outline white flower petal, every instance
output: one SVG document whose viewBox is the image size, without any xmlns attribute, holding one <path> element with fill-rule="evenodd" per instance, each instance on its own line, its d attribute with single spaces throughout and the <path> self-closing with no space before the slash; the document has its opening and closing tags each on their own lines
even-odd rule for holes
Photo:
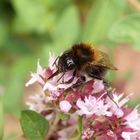
<svg viewBox="0 0 140 140">
<path fill-rule="evenodd" d="M 103 103 L 105 102 L 104 101 L 100 99 L 101 100 L 96 99 L 95 97 L 90 95 L 89 97 L 85 97 L 84 101 L 83 101 L 80 99 L 78 99 L 76 104 L 79 109 L 77 112 L 79 115 L 85 115 L 83 114 L 88 115 L 94 115 L 92 114 L 99 115 L 103 115 L 110 116 L 113 114 L 109 111 L 108 110 L 108 105 Z"/>
<path fill-rule="evenodd" d="M 46 90 L 51 91 L 58 90 L 56 85 L 55 85 L 51 83 L 48 82 L 44 85 L 43 90 L 44 91 Z"/>
<path fill-rule="evenodd" d="M 135 130 L 140 130 L 140 114 L 138 113 L 137 106 L 134 110 L 133 108 L 133 111 L 128 114 L 125 118 L 126 122 L 124 123 L 126 124 L 130 127 Z"/>
<path fill-rule="evenodd" d="M 138 131 L 134 132 L 122 132 L 122 136 L 124 139 L 125 140 L 140 140 L 140 132 Z"/>
<path fill-rule="evenodd" d="M 107 103 L 109 107 L 111 112 L 117 116 L 119 118 L 123 116 L 124 114 L 123 109 L 122 111 L 122 107 L 129 101 L 129 96 L 122 98 L 124 94 L 121 94 L 119 95 L 115 93 L 112 93 L 113 98 L 111 100 L 108 96 L 106 99 L 106 103 Z"/>
<path fill-rule="evenodd" d="M 43 79 L 44 77 L 45 79 L 45 69 L 43 70 L 39 63 L 39 59 L 38 61 L 37 64 L 37 73 L 31 73 L 31 79 L 24 85 L 27 86 L 28 86 L 36 82 L 40 83 L 40 84 L 44 85 L 45 83 Z"/>
<path fill-rule="evenodd" d="M 39 62 L 41 60 L 38 60 L 37 65 L 37 73 L 40 74 L 41 74 L 43 70 Z"/>
<path fill-rule="evenodd" d="M 34 73 L 31 74 L 32 78 L 25 84 L 26 87 L 30 85 L 31 85 L 37 81 L 37 79 L 35 75 L 34 74 Z"/>
<path fill-rule="evenodd" d="M 56 57 L 54 53 L 49 52 L 49 64 L 48 65 L 51 70 L 54 71 L 57 69 L 55 65 L 53 65 L 57 58 Z M 57 65 L 57 62 L 56 63 Z"/>
</svg>

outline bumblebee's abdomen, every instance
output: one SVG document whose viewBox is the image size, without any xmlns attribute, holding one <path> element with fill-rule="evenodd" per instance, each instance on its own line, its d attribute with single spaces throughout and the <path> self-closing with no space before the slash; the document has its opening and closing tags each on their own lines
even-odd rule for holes
<svg viewBox="0 0 140 140">
<path fill-rule="evenodd" d="M 88 76 L 98 79 L 102 80 L 105 75 L 107 71 L 107 69 L 103 67 L 99 66 L 89 65 L 85 67 L 85 72 L 86 72 Z"/>
</svg>

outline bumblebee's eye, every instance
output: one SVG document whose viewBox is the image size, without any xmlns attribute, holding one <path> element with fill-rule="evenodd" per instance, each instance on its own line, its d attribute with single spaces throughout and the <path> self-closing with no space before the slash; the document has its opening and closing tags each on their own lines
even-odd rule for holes
<svg viewBox="0 0 140 140">
<path fill-rule="evenodd" d="M 68 70 L 69 69 L 73 69 L 75 66 L 75 64 L 73 60 L 71 59 L 69 59 L 66 61 L 67 65 Z"/>
<path fill-rule="evenodd" d="M 67 65 L 70 66 L 74 64 L 74 63 L 72 59 L 68 59 L 67 61 Z"/>
</svg>

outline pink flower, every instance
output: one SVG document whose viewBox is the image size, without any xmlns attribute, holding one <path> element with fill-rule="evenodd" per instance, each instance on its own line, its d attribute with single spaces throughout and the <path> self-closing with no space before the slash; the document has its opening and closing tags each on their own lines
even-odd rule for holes
<svg viewBox="0 0 140 140">
<path fill-rule="evenodd" d="M 85 129 L 82 133 L 82 140 L 86 140 L 91 138 L 93 136 L 94 132 L 94 131 L 89 128 Z"/>
<path fill-rule="evenodd" d="M 96 79 L 94 80 L 93 89 L 92 93 L 97 93 L 103 90 L 104 89 L 104 85 L 102 80 L 98 80 Z"/>
<path fill-rule="evenodd" d="M 87 115 L 91 116 L 89 115 L 95 115 L 93 114 L 98 115 L 103 115 L 110 116 L 113 114 L 107 110 L 109 109 L 107 104 L 104 104 L 104 100 L 100 99 L 97 99 L 93 96 L 89 95 L 89 97 L 85 97 L 84 101 L 80 99 L 78 99 L 76 104 L 79 109 L 77 112 L 79 115 L 85 115 L 83 114 Z"/>
<path fill-rule="evenodd" d="M 117 140 L 117 136 L 116 135 L 113 131 L 109 130 L 107 133 L 107 136 L 111 136 L 110 137 L 114 139 L 112 140 Z"/>
<path fill-rule="evenodd" d="M 111 92 L 112 98 L 108 96 L 109 92 L 106 88 L 102 80 L 98 80 L 87 76 L 85 83 L 77 87 L 73 87 L 73 85 L 79 82 L 80 73 L 75 76 L 72 82 L 66 83 L 68 81 L 73 77 L 73 70 L 68 71 L 64 73 L 60 73 L 57 75 L 47 80 L 49 76 L 50 76 L 58 70 L 57 66 L 59 58 L 57 59 L 54 54 L 50 54 L 49 63 L 49 67 L 43 69 L 40 65 L 38 60 L 37 67 L 37 72 L 31 74 L 31 78 L 26 84 L 26 86 L 30 85 L 36 82 L 38 82 L 43 90 L 44 93 L 36 95 L 30 97 L 31 102 L 27 102 L 28 107 L 32 110 L 34 110 L 46 117 L 49 120 L 50 126 L 54 124 L 53 128 L 54 132 L 52 131 L 49 138 L 53 138 L 61 140 L 71 139 L 76 138 L 74 139 L 78 139 L 82 132 L 82 140 L 90 140 L 94 138 L 100 140 L 140 140 L 140 115 L 138 112 L 137 106 L 134 110 L 125 106 L 129 99 L 129 96 L 125 97 L 123 94 L 117 95 L 119 94 L 113 91 Z M 66 114 L 66 121 L 60 120 L 56 121 L 57 116 L 61 110 L 63 112 L 68 114 L 71 119 L 67 120 L 68 119 Z M 81 133 L 81 129 L 76 130 L 81 126 L 81 121 L 78 121 L 79 115 L 82 119 L 83 129 Z M 78 127 L 78 122 L 80 122 L 80 124 Z M 54 119 L 56 122 L 54 123 Z"/>
<path fill-rule="evenodd" d="M 106 103 L 107 103 L 109 107 L 111 112 L 118 117 L 118 118 L 123 116 L 124 114 L 123 110 L 120 108 L 122 107 L 128 102 L 129 98 L 129 96 L 128 96 L 124 98 L 122 98 L 124 94 L 121 94 L 119 95 L 115 93 L 111 93 L 113 101 L 108 97 L 107 96 Z"/>
<path fill-rule="evenodd" d="M 50 96 L 47 98 L 50 100 L 57 100 L 60 95 L 60 92 L 56 90 L 52 91 L 51 90 Z"/>
<path fill-rule="evenodd" d="M 45 110 L 46 110 L 46 105 L 48 101 L 47 102 L 45 94 L 41 93 L 43 94 L 36 94 L 32 96 L 29 96 L 30 102 L 26 102 L 26 104 L 28 107 L 28 108 L 37 112 L 40 113 Z"/>
<path fill-rule="evenodd" d="M 124 119 L 127 121 L 124 123 L 133 129 L 136 130 L 140 130 L 140 114 L 138 113 L 137 106 L 133 111 L 128 114 Z"/>
<path fill-rule="evenodd" d="M 58 83 L 54 82 L 56 81 L 50 80 L 46 82 L 43 88 L 43 91 L 47 90 L 50 91 L 57 91 L 58 89 L 56 84 Z"/>
<path fill-rule="evenodd" d="M 26 84 L 25 86 L 28 86 L 36 82 L 38 82 L 42 85 L 46 84 L 45 83 L 44 79 L 45 77 L 45 69 L 42 69 L 42 68 L 39 63 L 39 61 L 38 59 L 37 66 L 37 72 L 35 73 L 31 73 L 31 77 L 32 77 Z"/>
<path fill-rule="evenodd" d="M 140 131 L 135 131 L 137 132 L 123 132 L 122 134 L 122 138 L 123 136 L 124 140 L 140 140 Z"/>
<path fill-rule="evenodd" d="M 62 102 L 61 100 L 59 106 L 62 112 L 68 113 L 70 110 L 72 106 L 68 101 L 64 100 Z"/>
<path fill-rule="evenodd" d="M 55 60 L 57 65 L 57 63 L 56 59 L 57 59 L 54 53 L 49 52 L 49 64 L 48 65 L 51 70 L 51 71 L 55 72 L 53 71 L 57 70 L 56 65 L 54 64 Z"/>
<path fill-rule="evenodd" d="M 64 82 L 67 82 L 70 78 L 71 80 L 72 75 L 73 77 L 72 73 L 73 75 L 73 70 L 71 71 L 66 72 L 64 76 L 59 80 L 59 79 L 62 75 L 64 73 L 61 73 L 57 75 L 51 79 L 46 82 L 43 88 L 44 92 L 46 90 L 50 91 L 54 90 L 53 91 L 55 90 L 66 89 L 70 87 L 77 82 L 77 81 L 78 80 L 76 76 L 73 81 L 70 83 L 68 84 Z"/>
</svg>

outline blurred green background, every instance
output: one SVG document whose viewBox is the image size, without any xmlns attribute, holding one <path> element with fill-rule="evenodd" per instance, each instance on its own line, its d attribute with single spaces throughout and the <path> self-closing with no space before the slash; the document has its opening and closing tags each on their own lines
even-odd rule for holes
<svg viewBox="0 0 140 140">
<path fill-rule="evenodd" d="M 0 139 L 2 139 L 3 129 L 4 128 L 4 140 L 17 140 L 22 138 L 18 138 L 20 131 L 18 119 L 21 109 L 23 109 L 23 98 L 25 91 L 25 83 L 29 77 L 30 71 L 35 71 L 37 59 L 40 58 L 41 63 L 44 67 L 48 62 L 48 52 L 51 51 L 59 54 L 68 48 L 73 44 L 82 41 L 92 43 L 107 52 L 112 59 L 114 59 L 114 64 L 118 66 L 119 72 L 110 72 L 107 76 L 109 80 L 113 81 L 115 87 L 122 91 L 131 91 L 132 89 L 138 93 L 140 91 L 139 86 L 135 88 L 134 81 L 133 83 L 129 82 L 134 77 L 140 78 L 139 73 L 140 67 L 133 69 L 133 67 L 138 66 L 140 61 L 140 40 L 140 2 L 137 0 L 0 0 Z M 134 80 L 137 85 L 140 81 Z M 135 63 L 130 63 L 132 59 Z M 135 104 L 136 100 L 130 104 Z M 4 121 L 5 123 L 3 128 Z"/>
</svg>

